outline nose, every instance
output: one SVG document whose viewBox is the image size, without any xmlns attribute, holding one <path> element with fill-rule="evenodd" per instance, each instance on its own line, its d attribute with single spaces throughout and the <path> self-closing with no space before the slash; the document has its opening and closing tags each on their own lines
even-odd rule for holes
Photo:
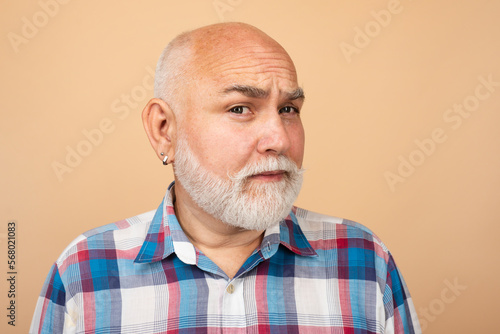
<svg viewBox="0 0 500 334">
<path fill-rule="evenodd" d="M 262 154 L 266 154 L 270 153 L 278 155 L 284 154 L 290 147 L 291 142 L 289 137 L 288 130 L 285 123 L 286 121 L 281 118 L 279 114 L 275 112 L 269 117 L 268 117 L 262 122 L 261 127 L 260 135 L 257 147 L 257 151 Z"/>
</svg>

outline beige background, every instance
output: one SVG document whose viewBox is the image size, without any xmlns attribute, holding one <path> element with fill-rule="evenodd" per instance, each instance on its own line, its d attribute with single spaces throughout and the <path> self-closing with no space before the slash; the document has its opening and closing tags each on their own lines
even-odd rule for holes
<svg viewBox="0 0 500 334">
<path fill-rule="evenodd" d="M 500 108 L 500 1 L 413 0 L 259 1 L 242 0 L 198 1 L 62 1 L 58 7 L 40 5 L 53 0 L 2 2 L 0 53 L 1 74 L 0 101 L 1 164 L 0 191 L 1 250 L 0 333 L 27 333 L 35 303 L 50 265 L 72 239 L 85 230 L 156 208 L 172 178 L 171 167 L 161 167 L 144 135 L 139 116 L 143 106 L 152 95 L 150 72 L 166 42 L 182 31 L 221 21 L 241 21 L 254 24 L 279 41 L 294 59 L 307 97 L 302 117 L 306 128 L 306 182 L 297 204 L 309 209 L 358 221 L 372 228 L 391 249 L 412 293 L 425 333 L 498 333 L 499 232 Z M 17 327 L 7 326 L 7 221 L 17 220 Z M 473 111 L 465 118 L 447 109 L 463 103 Z M 86 153 L 79 162 L 75 157 L 65 162 L 70 149 Z M 374 13 L 389 9 L 390 19 L 380 13 L 378 24 Z M 485 87 L 478 78 L 489 79 L 498 83 Z M 89 145 L 84 132 L 94 133 L 94 144 Z M 101 127 L 105 132 L 102 139 L 91 130 Z M 416 167 L 398 166 L 411 158 Z M 424 154 L 415 141 L 427 142 Z M 385 179 L 392 172 L 393 185 Z M 434 131 L 436 144 L 429 144 Z"/>
</svg>

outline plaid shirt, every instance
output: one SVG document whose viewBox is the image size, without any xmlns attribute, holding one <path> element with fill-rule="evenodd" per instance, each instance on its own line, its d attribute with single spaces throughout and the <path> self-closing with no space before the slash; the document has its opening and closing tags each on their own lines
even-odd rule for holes
<svg viewBox="0 0 500 334">
<path fill-rule="evenodd" d="M 52 267 L 39 297 L 29 333 L 284 333 L 420 333 L 420 327 L 410 295 L 390 253 L 382 242 L 369 230 L 360 224 L 295 208 L 278 226 L 266 230 L 262 243 L 246 261 L 233 279 L 229 279 L 214 263 L 188 241 L 176 218 L 172 202 L 173 185 L 157 210 L 85 232 L 71 243 Z"/>
</svg>

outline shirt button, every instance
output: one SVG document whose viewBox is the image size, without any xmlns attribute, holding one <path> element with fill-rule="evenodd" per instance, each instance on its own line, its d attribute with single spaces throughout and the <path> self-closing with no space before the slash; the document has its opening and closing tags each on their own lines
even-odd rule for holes
<svg viewBox="0 0 500 334">
<path fill-rule="evenodd" d="M 230 294 L 232 294 L 234 292 L 235 288 L 233 284 L 230 284 L 226 289 L 226 291 Z"/>
</svg>

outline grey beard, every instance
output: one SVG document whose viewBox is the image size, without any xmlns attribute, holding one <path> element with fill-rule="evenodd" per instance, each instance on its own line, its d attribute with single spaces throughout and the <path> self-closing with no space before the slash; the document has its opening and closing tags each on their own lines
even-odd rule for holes
<svg viewBox="0 0 500 334">
<path fill-rule="evenodd" d="M 224 179 L 204 169 L 200 164 L 190 149 L 186 140 L 179 138 L 177 143 L 178 147 L 175 154 L 174 172 L 177 179 L 198 206 L 211 216 L 231 226 L 249 230 L 264 230 L 279 223 L 283 219 L 287 217 L 300 191 L 303 179 L 303 170 L 298 168 L 294 162 L 284 156 L 268 156 L 255 164 L 246 166 L 234 175 L 228 175 L 228 179 Z M 275 171 L 280 170 L 286 171 L 281 181 L 253 184 L 249 180 L 249 176 L 268 171 Z"/>
</svg>

